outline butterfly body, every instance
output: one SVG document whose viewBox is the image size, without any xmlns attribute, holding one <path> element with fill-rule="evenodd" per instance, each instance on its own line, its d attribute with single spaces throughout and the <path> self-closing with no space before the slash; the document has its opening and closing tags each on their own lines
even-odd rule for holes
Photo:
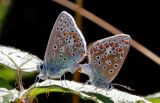
<svg viewBox="0 0 160 103">
<path fill-rule="evenodd" d="M 130 39 L 131 39 L 129 35 L 123 34 L 119 34 L 121 35 L 112 36 L 98 41 L 94 43 L 93 44 L 89 49 L 88 52 L 89 64 L 87 64 L 81 65 L 81 72 L 86 74 L 89 75 L 91 83 L 98 87 L 103 88 L 109 88 L 111 85 L 111 83 L 115 77 L 116 77 L 120 70 L 123 64 L 129 50 L 130 46 Z"/>
<path fill-rule="evenodd" d="M 80 69 L 81 73 L 83 73 L 89 76 L 89 82 L 96 87 L 103 88 L 109 89 L 108 88 L 110 87 L 111 83 L 106 80 L 99 75 L 97 75 L 93 69 L 92 65 L 90 64 L 82 64 L 84 65 L 80 65 L 81 69 L 81 71 Z"/>
<path fill-rule="evenodd" d="M 86 43 L 83 36 L 81 32 L 78 28 L 72 16 L 66 12 L 64 10 L 58 17 L 52 30 L 48 43 L 45 54 L 43 63 L 41 63 L 38 67 L 38 71 L 40 71 L 40 73 L 38 76 L 39 78 L 44 80 L 48 78 L 52 78 L 52 79 L 56 78 L 60 78 L 65 72 L 69 72 L 73 73 L 77 70 L 78 64 L 77 64 L 78 62 L 85 53 L 86 51 Z"/>
</svg>

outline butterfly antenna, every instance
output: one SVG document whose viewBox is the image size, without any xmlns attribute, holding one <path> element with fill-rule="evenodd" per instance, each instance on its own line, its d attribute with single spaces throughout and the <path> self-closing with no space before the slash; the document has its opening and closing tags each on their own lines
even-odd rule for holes
<svg viewBox="0 0 160 103">
<path fill-rule="evenodd" d="M 133 89 L 127 86 L 121 84 L 113 83 L 111 84 L 114 86 L 119 86 L 127 89 L 131 91 L 135 91 L 135 89 Z"/>
</svg>

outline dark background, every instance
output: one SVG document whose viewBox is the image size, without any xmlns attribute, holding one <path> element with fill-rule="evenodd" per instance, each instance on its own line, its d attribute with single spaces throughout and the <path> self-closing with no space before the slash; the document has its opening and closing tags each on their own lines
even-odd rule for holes
<svg viewBox="0 0 160 103">
<path fill-rule="evenodd" d="M 12 4 L 5 20 L 3 26 L 1 33 L 0 42 L 1 45 L 12 46 L 31 53 L 36 55 L 42 59 L 43 59 L 49 36 L 55 21 L 61 11 L 66 11 L 74 16 L 75 14 L 74 12 L 52 1 L 46 0 L 13 0 Z M 142 2 L 144 3 L 136 2 L 132 2 L 128 3 L 118 2 L 109 3 L 104 0 L 99 2 L 92 0 L 83 0 L 83 7 L 111 24 L 127 34 L 130 34 L 131 37 L 140 43 L 159 56 L 160 56 L 160 49 L 159 30 L 160 18 L 159 14 L 160 10 L 155 2 Z M 160 84 L 159 80 L 160 74 L 160 69 L 159 65 L 152 61 L 148 58 L 136 50 L 132 47 L 131 47 L 128 55 L 122 68 L 120 72 L 113 82 L 125 85 L 135 89 L 135 92 L 129 91 L 123 88 L 117 87 L 116 88 L 139 95 L 143 95 L 143 96 L 160 91 Z M 105 38 L 113 35 L 85 18 L 83 18 L 82 27 L 82 32 L 88 44 L 100 39 Z M 65 102 L 71 102 L 70 94 L 63 95 L 60 93 L 51 93 L 48 99 L 45 94 L 37 97 L 44 97 L 46 102 L 53 101 L 57 101 L 61 102 L 63 100 L 68 100 Z M 81 74 L 81 82 L 88 80 L 87 76 Z M 67 74 L 67 78 L 71 79 L 72 74 Z M 40 103 L 42 98 L 38 98 Z M 71 1 L 75 2 L 74 0 Z"/>
</svg>

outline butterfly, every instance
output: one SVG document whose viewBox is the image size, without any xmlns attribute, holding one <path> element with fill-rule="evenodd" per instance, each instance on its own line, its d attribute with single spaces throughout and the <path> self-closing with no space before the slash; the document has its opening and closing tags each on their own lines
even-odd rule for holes
<svg viewBox="0 0 160 103">
<path fill-rule="evenodd" d="M 120 35 L 113 36 L 96 41 L 93 45 L 89 47 L 87 54 L 89 61 L 89 63 L 87 64 L 81 64 L 78 70 L 82 73 L 86 74 L 90 77 L 89 82 L 97 87 L 101 88 L 105 88 L 108 90 L 114 89 L 111 83 L 117 75 L 119 72 L 124 62 L 129 50 L 130 46 L 130 42 L 131 38 L 129 35 L 123 34 L 118 34 Z M 126 87 L 124 86 L 122 85 L 122 87 Z"/>
<path fill-rule="evenodd" d="M 40 64 L 39 64 L 37 68 L 40 73 L 38 76 L 38 78 L 44 80 L 49 78 L 52 79 L 59 78 L 64 75 L 65 72 L 69 72 L 73 73 L 77 70 L 78 66 L 78 62 L 85 53 L 87 51 L 86 48 L 86 42 L 81 32 L 78 28 L 72 16 L 68 13 L 64 11 L 62 12 L 61 12 L 56 21 L 51 32 L 51 33 L 46 50 L 44 58 L 44 61 Z"/>
</svg>

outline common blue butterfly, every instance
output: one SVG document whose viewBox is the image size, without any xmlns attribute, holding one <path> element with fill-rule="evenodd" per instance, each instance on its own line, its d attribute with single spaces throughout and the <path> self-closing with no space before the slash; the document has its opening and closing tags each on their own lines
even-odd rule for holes
<svg viewBox="0 0 160 103">
<path fill-rule="evenodd" d="M 73 73 L 77 70 L 78 66 L 78 62 L 85 53 L 86 51 L 86 42 L 81 32 L 78 28 L 72 16 L 66 12 L 64 11 L 62 12 L 61 12 L 56 21 L 53 27 L 48 43 L 45 54 L 43 64 L 42 62 L 39 66 L 38 64 L 38 71 L 41 73 L 37 76 L 41 79 L 44 80 L 49 78 L 53 79 L 56 78 L 60 78 L 65 72 L 69 72 Z"/>
<path fill-rule="evenodd" d="M 89 59 L 89 64 L 84 64 L 80 65 L 79 71 L 82 73 L 87 74 L 90 78 L 89 82 L 97 87 L 104 88 L 108 89 L 106 90 L 110 90 L 113 88 L 111 83 L 115 77 L 116 77 L 122 66 L 128 53 L 130 46 L 130 41 L 131 39 L 129 35 L 124 34 L 120 34 L 120 35 L 113 36 L 99 40 L 92 45 L 88 50 L 87 55 Z M 125 87 L 124 85 L 123 87 Z"/>
</svg>

